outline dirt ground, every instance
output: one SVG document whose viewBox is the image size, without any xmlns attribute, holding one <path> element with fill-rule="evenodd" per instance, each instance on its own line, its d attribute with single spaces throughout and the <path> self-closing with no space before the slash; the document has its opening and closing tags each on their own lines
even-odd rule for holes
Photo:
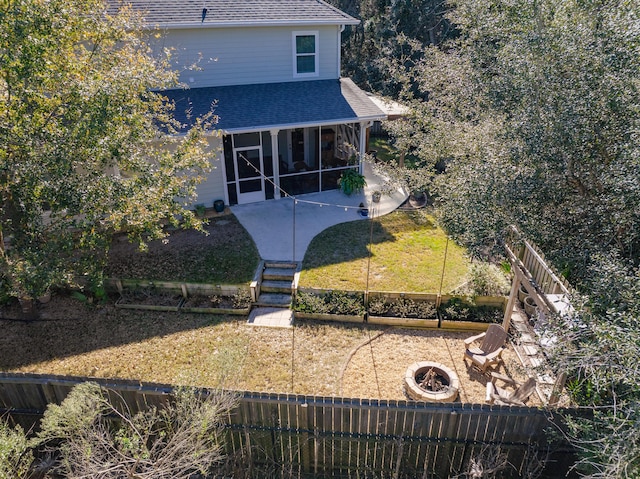
<svg viewBox="0 0 640 479">
<path fill-rule="evenodd" d="M 246 324 L 246 318 L 182 313 L 164 313 L 115 309 L 113 297 L 107 305 L 88 305 L 58 293 L 48 304 L 41 306 L 41 320 L 28 322 L 19 321 L 19 309 L 16 303 L 0 310 L 0 370 L 35 373 L 135 379 L 143 381 L 176 384 L 193 384 L 212 387 L 222 384 L 233 389 L 326 396 L 338 396 L 406 400 L 402 387 L 406 368 L 416 361 L 437 361 L 454 370 L 460 378 L 460 402 L 483 404 L 488 377 L 468 368 L 463 361 L 463 340 L 474 333 L 375 327 L 307 321 L 298 321 L 293 329 L 252 327 Z M 505 363 L 499 370 L 522 380 L 517 358 L 511 347 L 504 353 Z M 533 396 L 529 405 L 539 404 Z"/>
<path fill-rule="evenodd" d="M 464 340 L 475 333 L 392 328 L 357 350 L 345 368 L 341 386 L 343 395 L 368 398 L 382 398 L 400 400 L 407 399 L 403 391 L 403 380 L 407 367 L 416 361 L 431 361 L 441 363 L 454 371 L 460 379 L 459 401 L 466 403 L 484 403 L 488 377 L 463 362 Z M 510 346 L 503 354 L 505 362 L 494 371 L 519 379 L 523 379 L 522 369 L 513 350 Z M 531 398 L 529 405 L 536 405 L 536 398 Z"/>
</svg>

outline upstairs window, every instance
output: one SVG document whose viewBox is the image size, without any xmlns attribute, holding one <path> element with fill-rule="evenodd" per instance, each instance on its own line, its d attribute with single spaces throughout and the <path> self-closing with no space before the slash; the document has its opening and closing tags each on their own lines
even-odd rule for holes
<svg viewBox="0 0 640 479">
<path fill-rule="evenodd" d="M 318 60 L 318 32 L 293 32 L 294 69 L 294 77 L 310 77 L 319 75 Z"/>
</svg>

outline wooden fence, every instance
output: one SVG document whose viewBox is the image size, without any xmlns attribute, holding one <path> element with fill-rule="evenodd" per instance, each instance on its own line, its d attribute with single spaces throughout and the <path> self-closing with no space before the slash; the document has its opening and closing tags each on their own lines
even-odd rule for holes
<svg viewBox="0 0 640 479">
<path fill-rule="evenodd" d="M 525 407 L 510 407 L 454 403 L 448 404 L 433 404 L 408 401 L 371 400 L 244 392 L 239 392 L 238 405 L 226 420 L 226 452 L 229 457 L 250 470 L 250 477 L 280 477 L 445 478 L 465 471 L 472 459 L 497 447 L 507 456 L 510 465 L 502 477 L 526 477 L 524 470 L 552 450 L 547 459 L 553 472 L 546 477 L 563 477 L 573 462 L 573 454 L 567 444 L 549 444 L 545 430 L 561 423 L 555 412 Z M 6 413 L 16 422 L 28 427 L 36 422 L 49 403 L 60 403 L 72 387 L 88 378 L 0 373 L 0 414 Z M 118 393 L 132 411 L 151 405 L 161 405 L 173 394 L 170 386 L 119 380 L 90 379 Z"/>
<path fill-rule="evenodd" d="M 512 263 L 519 266 L 527 272 L 527 278 L 535 287 L 539 294 L 563 294 L 570 296 L 575 292 L 567 280 L 563 277 L 555 273 L 551 267 L 547 264 L 544 253 L 539 249 L 537 245 L 522 238 L 519 232 L 515 227 L 511 227 L 510 233 L 505 242 L 505 248 L 508 256 Z"/>
</svg>

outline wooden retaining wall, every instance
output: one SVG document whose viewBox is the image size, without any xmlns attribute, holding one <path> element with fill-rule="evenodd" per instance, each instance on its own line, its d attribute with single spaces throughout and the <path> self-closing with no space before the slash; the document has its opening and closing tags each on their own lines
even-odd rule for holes
<svg viewBox="0 0 640 479">
<path fill-rule="evenodd" d="M 511 465 L 503 477 L 520 477 L 531 456 L 528 451 L 544 454 L 549 450 L 545 430 L 560 421 L 555 413 L 534 408 L 452 403 L 448 404 L 434 404 L 409 401 L 373 400 L 245 392 L 239 392 L 238 406 L 226 420 L 226 453 L 248 467 L 268 472 L 269 477 L 345 477 L 444 478 L 463 472 L 471 460 L 489 446 L 499 446 Z M 8 412 L 11 419 L 27 427 L 36 422 L 49 403 L 61 403 L 73 386 L 88 378 L 0 373 L 0 414 Z M 91 379 L 116 392 L 133 412 L 149 405 L 161 405 L 172 395 L 172 386 L 140 383 L 135 381 Z M 573 462 L 572 452 L 566 444 L 554 444 L 550 458 L 553 473 L 546 477 L 563 477 Z"/>
</svg>

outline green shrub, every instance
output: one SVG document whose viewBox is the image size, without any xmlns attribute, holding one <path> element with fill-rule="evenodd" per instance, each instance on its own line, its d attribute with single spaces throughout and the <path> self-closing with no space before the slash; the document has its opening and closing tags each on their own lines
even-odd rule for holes
<svg viewBox="0 0 640 479">
<path fill-rule="evenodd" d="M 443 319 L 455 321 L 472 321 L 484 323 L 502 323 L 504 312 L 501 307 L 493 306 L 480 306 L 469 303 L 460 298 L 454 298 L 440 306 L 440 313 Z"/>
<path fill-rule="evenodd" d="M 437 315 L 437 310 L 434 303 L 427 301 L 419 301 L 401 297 L 388 302 L 382 297 L 375 297 L 370 300 L 368 309 L 370 314 L 378 316 L 386 315 L 391 316 L 405 318 L 435 318 Z"/>
<path fill-rule="evenodd" d="M 368 310 L 369 314 L 376 316 L 381 316 L 387 313 L 390 307 L 386 301 L 384 297 L 378 296 L 376 297 L 370 298 L 368 306 Z"/>
<path fill-rule="evenodd" d="M 359 315 L 363 315 L 365 311 L 363 294 L 357 293 L 350 293 L 342 291 L 333 291 L 320 295 L 310 293 L 300 292 L 296 295 L 295 310 L 299 312 L 326 314 Z"/>
<path fill-rule="evenodd" d="M 437 309 L 434 303 L 427 301 L 417 301 L 415 306 L 417 317 L 426 319 L 433 318 L 437 318 Z"/>
<path fill-rule="evenodd" d="M 501 296 L 509 294 L 510 288 L 510 281 L 499 267 L 492 263 L 476 263 L 472 264 L 470 273 L 469 290 L 470 294 L 474 296 Z"/>
<path fill-rule="evenodd" d="M 365 313 L 364 298 L 362 294 L 356 293 L 349 293 L 342 291 L 332 291 L 325 296 L 325 300 L 331 307 L 331 313 L 335 314 L 354 315 L 362 315 Z"/>
<path fill-rule="evenodd" d="M 302 292 L 297 292 L 294 308 L 296 312 L 311 313 L 319 313 L 317 314 L 329 313 L 331 308 L 325 301 L 323 297 L 318 295 Z"/>
<path fill-rule="evenodd" d="M 232 303 L 234 308 L 241 309 L 248 308 L 251 304 L 251 296 L 248 290 L 240 289 L 232 297 Z"/>
<path fill-rule="evenodd" d="M 18 426 L 11 428 L 4 418 L 0 416 L 0 479 L 15 479 L 26 478 L 31 464 L 33 460 L 33 453 L 30 448 L 25 434 L 22 428 Z"/>
</svg>

